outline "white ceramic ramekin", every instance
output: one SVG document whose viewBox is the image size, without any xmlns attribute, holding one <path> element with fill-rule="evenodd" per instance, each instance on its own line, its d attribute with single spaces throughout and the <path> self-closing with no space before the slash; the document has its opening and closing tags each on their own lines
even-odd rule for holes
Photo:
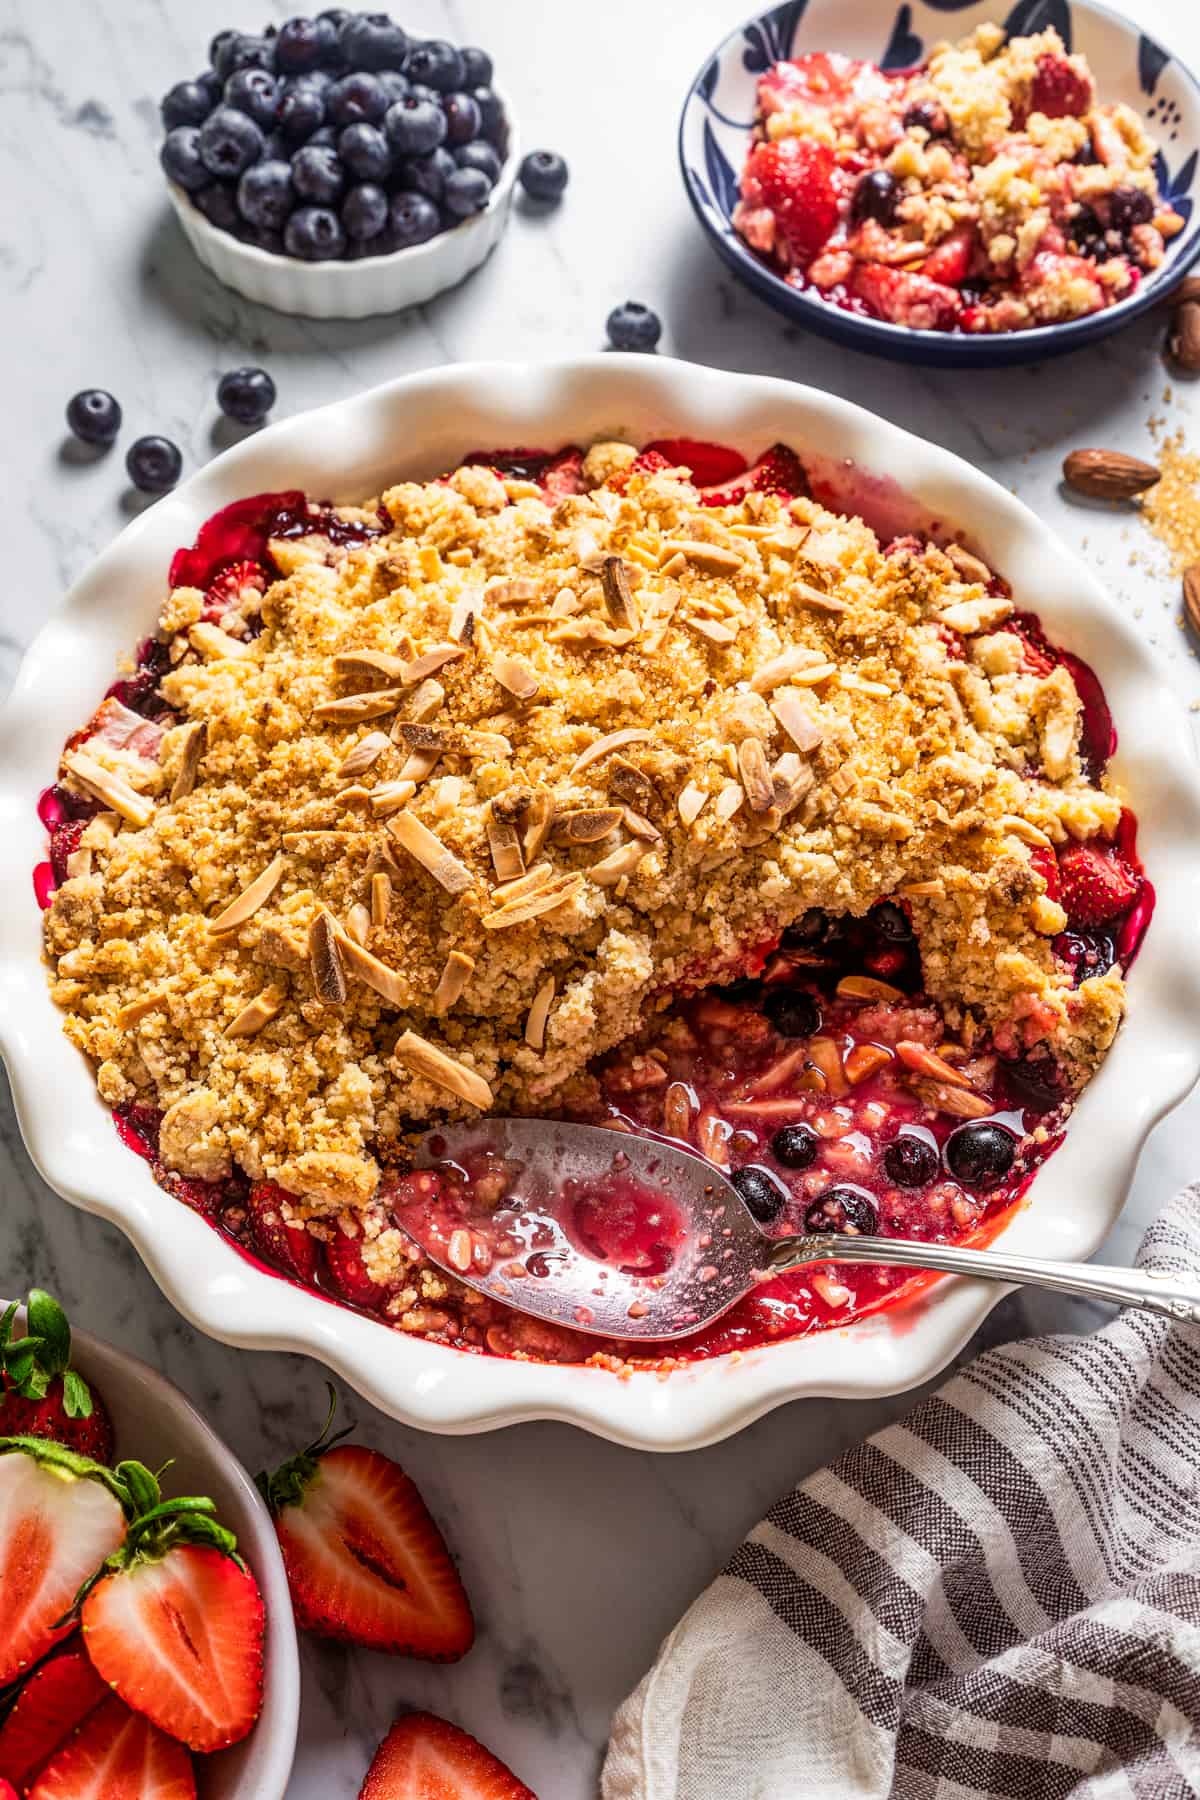
<svg viewBox="0 0 1200 1800">
<path fill-rule="evenodd" d="M 73 1363 L 104 1398 L 114 1423 L 117 1457 L 135 1458 L 156 1469 L 170 1460 L 172 1466 L 163 1479 L 167 1494 L 206 1494 L 216 1502 L 221 1519 L 236 1533 L 240 1552 L 258 1580 L 266 1611 L 264 1708 L 252 1733 L 239 1744 L 198 1761 L 203 1800 L 283 1800 L 294 1758 L 299 1722 L 300 1680 L 296 1632 L 286 1576 L 274 1526 L 249 1474 L 178 1388 L 138 1358 L 84 1331 L 72 1330 Z"/>
<path fill-rule="evenodd" d="M 509 151 L 485 210 L 424 243 L 376 257 L 310 263 L 259 249 L 212 225 L 179 186 L 166 184 L 172 207 L 195 254 L 217 279 L 244 297 L 286 313 L 311 318 L 361 318 L 419 305 L 461 282 L 487 259 L 507 226 L 520 156 L 518 131 L 508 99 L 497 89 L 509 126 Z"/>
<path fill-rule="evenodd" d="M 39 790 L 53 779 L 63 743 L 93 711 L 119 656 L 153 627 L 172 553 L 218 508 L 247 493 L 290 488 L 355 501 L 401 478 L 434 474 L 479 445 L 555 446 L 624 432 L 637 441 L 670 435 L 724 440 L 754 455 L 776 440 L 892 478 L 1002 571 L 1055 638 L 1089 661 L 1103 682 L 1122 741 L 1113 768 L 1140 820 L 1139 847 L 1158 892 L 1158 910 L 1129 980 L 1129 1015 L 1106 1061 L 1080 1102 L 1063 1144 L 1036 1175 L 1028 1203 L 1006 1229 L 1006 1248 L 1061 1258 L 1087 1257 L 1120 1212 L 1140 1147 L 1153 1124 L 1190 1089 L 1200 1069 L 1200 946 L 1200 802 L 1187 719 L 1162 682 L 1146 638 L 1027 506 L 963 461 L 840 399 L 780 380 L 735 374 L 649 356 L 598 355 L 546 366 L 462 365 L 421 373 L 266 429 L 232 449 L 131 523 L 78 584 L 28 652 L 0 726 L 0 1037 L 28 1150 L 48 1182 L 72 1202 L 118 1223 L 171 1300 L 199 1328 L 232 1344 L 307 1352 L 326 1363 L 382 1410 L 419 1427 L 461 1434 L 538 1417 L 563 1419 L 644 1450 L 693 1448 L 733 1432 L 783 1401 L 802 1395 L 862 1397 L 899 1391 L 931 1378 L 964 1344 L 1005 1290 L 992 1284 L 943 1280 L 918 1300 L 848 1327 L 693 1366 L 665 1380 L 467 1355 L 399 1334 L 255 1269 L 197 1216 L 156 1187 L 145 1164 L 121 1146 L 86 1065 L 66 1041 L 48 991 L 30 872 L 46 851 L 35 808 Z"/>
</svg>

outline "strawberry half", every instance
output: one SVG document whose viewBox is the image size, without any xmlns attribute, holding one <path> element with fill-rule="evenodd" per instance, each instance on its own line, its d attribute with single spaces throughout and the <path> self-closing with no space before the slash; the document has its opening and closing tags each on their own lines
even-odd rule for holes
<svg viewBox="0 0 1200 1800">
<path fill-rule="evenodd" d="M 1059 854 L 1060 900 L 1072 925 L 1081 928 L 1105 925 L 1129 909 L 1139 892 L 1138 876 L 1115 851 L 1093 844 L 1074 844 Z"/>
<path fill-rule="evenodd" d="M 43 1289 L 31 1289 L 26 1303 L 26 1336 L 14 1338 L 12 1333 L 17 1307 L 12 1303 L 0 1319 L 0 1429 L 8 1434 L 51 1439 L 96 1462 L 108 1463 L 113 1456 L 114 1438 L 110 1416 L 102 1400 L 70 1365 L 71 1337 L 68 1320 L 60 1304 Z"/>
<path fill-rule="evenodd" d="M 540 476 L 540 482 L 551 502 L 583 492 L 584 487 L 582 471 L 583 455 L 579 449 L 569 449 L 550 461 Z"/>
<path fill-rule="evenodd" d="M 270 1475 L 260 1474 L 256 1480 L 275 1520 L 298 1625 L 317 1634 L 387 1652 L 444 1661 L 461 1659 L 474 1641 L 474 1624 L 469 1603 L 444 1541 L 413 1482 L 392 1459 L 365 1447 L 343 1444 L 329 1437 L 336 1397 L 330 1389 L 330 1412 L 319 1440 Z"/>
<path fill-rule="evenodd" d="M 705 487 L 700 489 L 700 499 L 705 506 L 722 506 L 738 504 L 750 490 L 794 498 L 808 493 L 807 474 L 796 453 L 787 445 L 779 443 L 770 447 L 756 463 L 722 487 Z"/>
<path fill-rule="evenodd" d="M 363 1256 L 363 1239 L 351 1237 L 335 1224 L 324 1246 L 330 1279 L 337 1294 L 349 1304 L 369 1312 L 380 1312 L 388 1298 L 388 1290 L 374 1280 L 367 1270 Z"/>
<path fill-rule="evenodd" d="M 857 263 L 850 280 L 851 290 L 876 318 L 921 329 L 950 330 L 960 322 L 961 300 L 956 289 L 922 275 L 879 264 Z"/>
<path fill-rule="evenodd" d="M 63 1742 L 107 1696 L 107 1690 L 82 1648 L 69 1644 L 42 1663 L 24 1683 L 0 1731 L 0 1774 L 23 1792 Z"/>
<path fill-rule="evenodd" d="M 109 1471 L 51 1441 L 29 1437 L 0 1438 L 0 1686 L 17 1679 L 75 1628 L 70 1612 L 80 1587 L 122 1543 L 127 1532 L 119 1482 Z"/>
<path fill-rule="evenodd" d="M 192 1762 L 187 1750 L 112 1695 L 89 1716 L 70 1739 L 56 1752 L 28 1792 L 28 1800 L 195 1800 L 196 1789 Z"/>
<path fill-rule="evenodd" d="M 740 453 L 730 447 L 710 442 L 683 438 L 670 440 L 657 440 L 645 445 L 632 467 L 640 472 L 648 468 L 685 467 L 691 474 L 694 485 L 700 489 L 732 481 L 748 469 L 746 460 Z"/>
<path fill-rule="evenodd" d="M 197 1751 L 217 1751 L 246 1737 L 256 1721 L 262 1705 L 264 1609 L 257 1583 L 237 1553 L 235 1536 L 217 1521 L 212 1500 L 198 1496 L 162 1500 L 157 1479 L 140 1464 L 122 1463 L 115 1474 L 126 1483 L 130 1526 L 123 1544 L 83 1588 L 81 1619 L 84 1647 L 98 1673 L 123 1701 L 171 1737 Z"/>
<path fill-rule="evenodd" d="M 1085 115 L 1092 107 L 1094 100 L 1094 85 L 1089 74 L 1078 68 L 1076 60 L 1048 52 L 1038 58 L 1032 87 L 1029 112 L 1039 112 L 1050 118 Z"/>
<path fill-rule="evenodd" d="M 832 148 L 812 138 L 797 137 L 758 144 L 749 155 L 743 178 L 743 196 L 749 203 L 766 205 L 775 216 L 778 236 L 784 240 L 794 262 L 806 264 L 825 246 L 838 220 L 838 209 L 833 180 L 835 164 Z"/>
<path fill-rule="evenodd" d="M 360 1791 L 359 1800 L 538 1800 L 531 1790 L 477 1740 L 444 1719 L 430 1713 L 416 1712 L 399 1717 L 378 1749 Z"/>
<path fill-rule="evenodd" d="M 261 1181 L 250 1184 L 247 1206 L 254 1246 L 265 1260 L 303 1284 L 311 1286 L 316 1279 L 319 1263 L 318 1242 L 304 1227 L 289 1224 L 282 1211 L 282 1204 L 294 1198 L 274 1183 Z"/>
<path fill-rule="evenodd" d="M 268 583 L 267 572 L 260 563 L 244 558 L 228 564 L 212 580 L 205 591 L 202 618 L 215 623 L 228 611 L 237 606 L 243 589 L 249 587 L 260 593 L 264 593 Z"/>
<path fill-rule="evenodd" d="M 929 280 L 951 287 L 957 287 L 967 276 L 975 250 L 975 232 L 973 226 L 961 226 L 950 233 L 926 256 L 921 264 L 921 273 Z"/>
</svg>

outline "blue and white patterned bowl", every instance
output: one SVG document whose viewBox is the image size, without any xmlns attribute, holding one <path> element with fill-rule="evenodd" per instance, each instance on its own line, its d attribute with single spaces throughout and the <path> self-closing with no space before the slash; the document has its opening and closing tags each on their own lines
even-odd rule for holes
<svg viewBox="0 0 1200 1800">
<path fill-rule="evenodd" d="M 1187 223 L 1169 246 L 1164 265 L 1119 304 L 1081 319 L 1007 334 L 974 335 L 924 331 L 859 316 L 792 287 L 738 237 L 731 221 L 754 120 L 757 78 L 773 62 L 811 51 L 840 51 L 896 70 L 922 62 L 937 41 L 957 38 L 998 17 L 999 7 L 965 0 L 858 0 L 791 0 L 773 7 L 732 32 L 708 58 L 689 90 L 680 119 L 679 152 L 685 187 L 699 221 L 734 272 L 778 310 L 820 335 L 899 361 L 978 367 L 1030 362 L 1096 342 L 1153 305 L 1200 255 L 1200 83 L 1180 61 L 1132 22 L 1089 0 L 1018 0 L 1002 21 L 1010 36 L 1056 27 L 1069 50 L 1085 54 L 1104 102 L 1125 101 L 1141 113 L 1159 144 L 1156 169 L 1160 190 Z"/>
</svg>

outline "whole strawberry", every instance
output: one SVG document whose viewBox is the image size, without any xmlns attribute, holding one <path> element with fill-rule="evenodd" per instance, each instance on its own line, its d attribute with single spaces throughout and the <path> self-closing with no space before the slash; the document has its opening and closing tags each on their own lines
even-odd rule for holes
<svg viewBox="0 0 1200 1800">
<path fill-rule="evenodd" d="M 1094 844 L 1073 844 L 1060 853 L 1058 860 L 1060 901 L 1072 926 L 1084 929 L 1108 924 L 1129 909 L 1137 895 L 1140 883 L 1136 874 L 1116 851 Z"/>
<path fill-rule="evenodd" d="M 102 1399 L 70 1365 L 71 1335 L 68 1320 L 60 1304 L 44 1289 L 31 1288 L 26 1305 L 26 1334 L 20 1338 L 12 1335 L 18 1305 L 11 1303 L 0 1320 L 0 1434 L 51 1439 L 100 1464 L 112 1461 L 114 1441 L 112 1422 Z"/>
</svg>

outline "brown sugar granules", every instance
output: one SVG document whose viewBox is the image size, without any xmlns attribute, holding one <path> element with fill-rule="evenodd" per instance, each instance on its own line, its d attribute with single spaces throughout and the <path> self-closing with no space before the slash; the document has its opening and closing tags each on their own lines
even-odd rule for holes
<svg viewBox="0 0 1200 1800">
<path fill-rule="evenodd" d="M 1169 551 L 1172 569 L 1180 575 L 1187 568 L 1200 562 L 1200 456 L 1185 449 L 1182 432 L 1176 432 L 1164 441 L 1159 459 L 1161 478 L 1142 498 L 1142 514 L 1147 526 Z"/>
</svg>

